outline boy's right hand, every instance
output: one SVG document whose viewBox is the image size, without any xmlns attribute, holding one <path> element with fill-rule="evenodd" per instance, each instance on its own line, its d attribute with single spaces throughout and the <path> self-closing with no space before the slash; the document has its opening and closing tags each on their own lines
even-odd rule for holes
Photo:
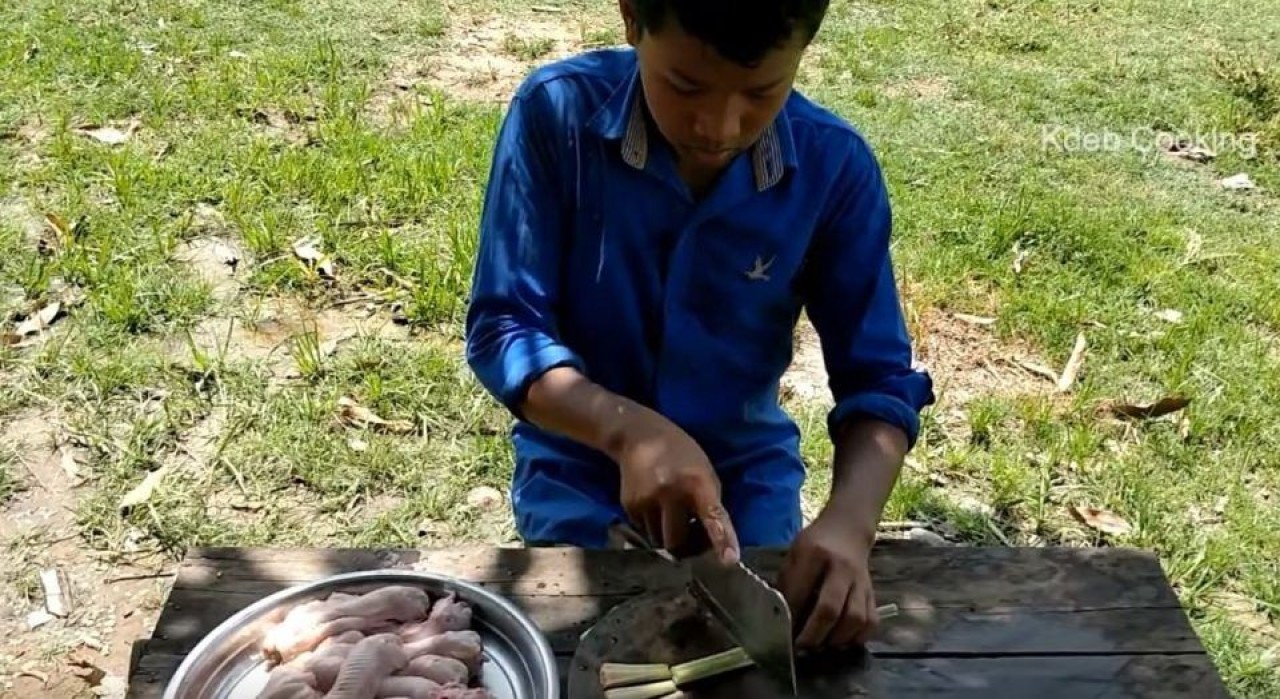
<svg viewBox="0 0 1280 699">
<path fill-rule="evenodd" d="M 713 549 L 729 564 L 739 560 L 739 544 L 730 518 L 720 499 L 720 482 L 702 448 L 684 431 L 661 414 L 593 383 L 573 367 L 557 367 L 546 372 L 530 386 L 522 407 L 524 416 L 539 427 L 562 434 L 608 455 L 621 469 L 621 502 L 631 522 L 657 544 L 671 552 L 681 552 L 689 541 L 691 518 L 699 520 Z"/>
<path fill-rule="evenodd" d="M 691 519 L 696 518 L 701 524 L 711 545 L 727 565 L 739 559 L 738 541 L 729 515 L 722 503 L 720 482 L 711 463 L 699 445 L 678 426 L 656 413 L 633 415 L 622 432 L 622 441 L 613 457 L 621 469 L 621 504 L 633 524 L 644 532 L 650 541 L 672 552 L 681 552 L 689 541 Z"/>
</svg>

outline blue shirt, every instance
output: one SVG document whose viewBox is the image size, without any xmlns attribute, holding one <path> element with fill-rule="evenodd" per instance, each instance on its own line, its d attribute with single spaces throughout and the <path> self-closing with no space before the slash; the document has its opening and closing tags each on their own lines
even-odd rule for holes
<svg viewBox="0 0 1280 699">
<path fill-rule="evenodd" d="M 799 528 L 799 488 L 804 474 L 797 427 L 779 405 L 779 380 L 791 361 L 793 330 L 804 308 L 819 335 L 836 405 L 828 417 L 831 431 L 853 415 L 877 419 L 900 427 L 914 444 L 921 410 L 934 399 L 929 375 L 915 368 L 890 260 L 891 209 L 880 169 L 871 149 L 852 126 L 794 91 L 777 118 L 752 148 L 736 157 L 706 197 L 695 199 L 677 173 L 674 155 L 647 119 L 634 51 L 611 49 L 584 54 L 537 69 L 517 90 L 499 133 L 486 195 L 466 328 L 468 361 L 482 384 L 517 416 L 528 386 L 551 367 L 574 366 L 597 384 L 661 412 L 699 442 L 722 478 L 725 502 L 745 545 L 787 543 Z M 524 538 L 598 547 L 609 525 L 625 516 L 618 504 L 618 468 L 602 454 L 518 420 L 513 433 L 516 461 L 512 497 L 518 527 Z"/>
</svg>

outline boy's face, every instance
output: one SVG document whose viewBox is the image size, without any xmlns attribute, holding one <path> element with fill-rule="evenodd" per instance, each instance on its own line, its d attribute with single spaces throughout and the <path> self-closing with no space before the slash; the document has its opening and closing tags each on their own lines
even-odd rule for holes
<svg viewBox="0 0 1280 699">
<path fill-rule="evenodd" d="M 781 110 L 790 93 L 804 48 L 800 35 L 786 46 L 769 52 L 756 66 L 749 68 L 723 58 L 709 45 L 686 33 L 671 17 L 657 34 L 649 29 L 641 34 L 626 1 L 621 3 L 629 43 L 636 48 L 647 106 L 658 129 L 675 151 L 682 167 L 690 167 L 703 171 L 719 171 L 738 153 L 752 146 Z"/>
</svg>

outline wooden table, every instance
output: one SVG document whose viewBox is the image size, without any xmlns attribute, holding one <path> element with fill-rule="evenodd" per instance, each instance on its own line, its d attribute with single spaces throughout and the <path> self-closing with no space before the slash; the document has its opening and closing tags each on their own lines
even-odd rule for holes
<svg viewBox="0 0 1280 699">
<path fill-rule="evenodd" d="M 1081 699 L 1132 697 L 1229 697 L 1153 555 L 1128 549 L 940 548 L 883 545 L 872 557 L 879 602 L 897 602 L 902 615 L 886 622 L 871 649 L 875 655 L 871 672 L 880 674 L 873 686 L 889 688 L 884 694 L 893 697 L 1019 697 Z M 575 549 L 472 548 L 447 550 L 338 550 L 198 549 L 186 555 L 152 637 L 134 646 L 129 697 L 157 699 L 187 652 L 220 622 L 251 603 L 282 588 L 337 573 L 380 568 L 415 568 L 453 575 L 499 591 L 524 609 L 542 627 L 561 662 L 562 677 L 581 634 L 610 608 L 636 594 L 680 585 L 678 574 L 660 559 L 640 551 L 583 551 Z M 768 578 L 780 567 L 782 551 L 747 551 L 746 561 Z"/>
</svg>

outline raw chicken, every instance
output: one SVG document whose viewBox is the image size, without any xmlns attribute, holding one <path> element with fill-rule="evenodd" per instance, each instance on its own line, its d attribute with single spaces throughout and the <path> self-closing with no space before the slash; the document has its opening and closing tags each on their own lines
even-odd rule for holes
<svg viewBox="0 0 1280 699">
<path fill-rule="evenodd" d="M 423 655 L 435 655 L 455 659 L 464 663 L 472 673 L 476 672 L 482 660 L 482 646 L 480 634 L 471 630 L 451 631 L 406 644 L 404 648 L 408 656 L 412 658 Z"/>
<path fill-rule="evenodd" d="M 407 644 L 449 631 L 459 631 L 469 629 L 472 621 L 472 611 L 470 605 L 457 599 L 455 593 L 439 599 L 433 606 L 427 620 L 402 627 L 399 634 Z"/>
<path fill-rule="evenodd" d="M 470 669 L 462 662 L 454 658 L 445 657 L 434 655 L 423 655 L 411 658 L 409 664 L 399 673 L 406 676 L 411 675 L 425 678 L 440 684 L 466 684 L 470 675 Z"/>
<path fill-rule="evenodd" d="M 317 646 L 317 650 L 323 650 L 334 645 L 353 645 L 364 639 L 365 634 L 360 631 L 352 630 L 327 638 Z"/>
<path fill-rule="evenodd" d="M 327 699 L 376 699 L 380 684 L 389 676 L 404 667 L 408 661 L 404 648 L 398 636 L 394 634 L 380 634 L 367 638 L 356 644 L 346 659 L 331 691 L 326 695 Z"/>
<path fill-rule="evenodd" d="M 434 600 L 418 586 L 385 586 L 364 594 L 334 593 L 324 600 L 314 600 L 296 606 L 263 638 L 263 654 L 276 665 L 258 699 L 495 699 L 487 690 L 467 687 L 468 681 L 478 673 L 483 659 L 482 638 L 471 628 L 473 613 L 471 606 L 452 594 Z"/>
<path fill-rule="evenodd" d="M 399 676 L 385 678 L 379 687 L 377 694 L 378 698 L 407 697 L 411 699 L 435 699 L 437 690 L 441 688 L 440 684 L 421 677 Z"/>
<path fill-rule="evenodd" d="M 367 631 L 381 624 L 381 621 L 364 617 L 342 617 L 300 630 L 292 630 L 292 635 L 275 634 L 271 640 L 275 644 L 264 648 L 264 653 L 270 658 L 280 662 L 287 662 L 303 652 L 315 649 L 325 639 L 352 631 Z"/>
<path fill-rule="evenodd" d="M 428 594 L 420 588 L 409 586 L 386 586 L 363 595 L 336 600 L 326 611 L 330 616 L 325 620 L 343 617 L 362 617 L 379 621 L 389 621 L 406 622 L 424 619 L 431 604 Z"/>
<path fill-rule="evenodd" d="M 291 666 L 283 666 L 275 668 L 269 675 L 267 682 L 262 692 L 258 695 L 259 699 L 320 699 L 323 695 L 314 688 L 314 676 L 310 673 Z"/>
<path fill-rule="evenodd" d="M 393 629 L 393 622 L 416 621 L 425 618 L 430 601 L 428 594 L 420 588 L 408 586 L 386 586 L 360 596 L 336 592 L 328 600 L 308 602 L 292 610 L 281 624 L 272 629 L 264 639 L 263 652 L 272 661 L 287 661 L 300 652 L 313 649 L 327 637 L 353 630 L 376 633 Z"/>
<path fill-rule="evenodd" d="M 439 688 L 435 693 L 431 695 L 430 699 L 495 699 L 494 695 L 484 688 L 470 688 L 459 685 L 450 685 Z"/>
<path fill-rule="evenodd" d="M 346 661 L 347 654 L 340 655 L 328 655 L 315 658 L 307 665 L 307 669 L 314 677 L 313 686 L 321 692 L 327 692 L 332 689 Z"/>
</svg>

